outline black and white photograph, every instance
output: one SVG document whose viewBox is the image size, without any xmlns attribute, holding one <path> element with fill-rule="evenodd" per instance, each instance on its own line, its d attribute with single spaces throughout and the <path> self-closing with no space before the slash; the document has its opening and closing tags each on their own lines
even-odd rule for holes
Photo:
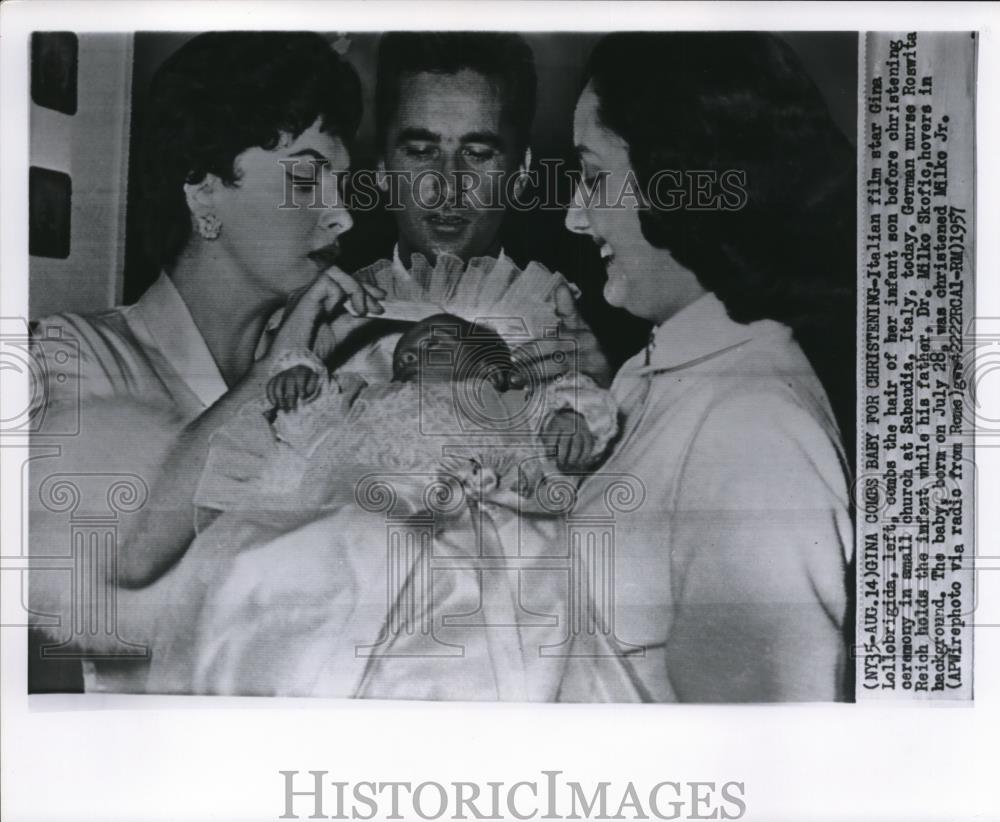
<svg viewBox="0 0 1000 822">
<path fill-rule="evenodd" d="M 108 760 L 128 770 L 173 754 L 186 772 L 209 757 L 196 729 L 225 736 L 230 811 L 201 775 L 206 804 L 179 796 L 144 805 L 138 794 L 167 784 L 150 771 L 122 791 L 119 818 L 271 818 L 822 819 L 938 818 L 951 769 L 924 786 L 924 815 L 888 798 L 917 778 L 902 764 L 905 727 L 957 718 L 953 739 L 977 726 L 995 622 L 983 454 L 991 448 L 990 325 L 983 310 L 984 255 L 997 252 L 981 199 L 996 193 L 980 130 L 997 126 L 980 77 L 997 62 L 984 16 L 948 26 L 844 20 L 767 15 L 671 25 L 668 4 L 559 4 L 485 4 L 431 3 L 422 19 L 411 4 L 284 4 L 250 25 L 233 4 L 220 4 L 220 24 L 171 26 L 164 3 L 133 24 L 63 26 L 14 11 L 30 70 L 4 85 L 4 202 L 29 202 L 17 256 L 23 282 L 2 309 L 4 492 L 3 576 L 4 686 L 48 732 L 121 721 L 147 741 L 122 743 Z M 540 748 L 503 772 L 478 767 L 512 744 L 461 764 L 461 726 L 489 747 L 486 729 L 509 722 L 508 733 L 539 734 Z M 833 777 L 816 756 L 856 775 L 892 766 L 906 772 L 824 806 L 808 799 Z M 836 758 L 884 710 L 883 757 Z M 22 790 L 10 819 L 62 818 L 66 799 L 33 806 Z M 390 770 L 421 738 L 434 752 L 409 782 Z M 948 819 L 988 818 L 984 795 L 969 790 Z M 12 86 L 28 100 L 16 147 L 7 137 Z M 599 769 L 616 748 L 645 764 L 627 775 Z M 84 819 L 103 777 L 80 781 Z M 408 740 L 383 761 L 375 751 L 381 736 Z M 780 771 L 806 780 L 781 801 Z M 57 746 L 37 729 L 25 751 Z"/>
<path fill-rule="evenodd" d="M 123 287 L 136 301 L 95 314 L 58 312 L 36 320 L 35 337 L 72 339 L 80 351 L 73 379 L 36 392 L 56 430 L 64 404 L 84 427 L 56 458 L 31 465 L 32 553 L 62 555 L 75 518 L 116 517 L 113 536 L 102 523 L 79 547 L 89 580 L 74 588 L 59 574 L 36 574 L 32 612 L 87 615 L 70 637 L 39 629 L 34 670 L 44 691 L 46 661 L 79 653 L 84 691 L 476 700 L 761 702 L 851 699 L 850 637 L 855 315 L 855 147 L 857 36 L 850 34 L 668 32 L 591 35 L 429 31 L 360 35 L 257 31 L 135 36 L 133 99 L 139 98 L 130 145 Z"/>
</svg>

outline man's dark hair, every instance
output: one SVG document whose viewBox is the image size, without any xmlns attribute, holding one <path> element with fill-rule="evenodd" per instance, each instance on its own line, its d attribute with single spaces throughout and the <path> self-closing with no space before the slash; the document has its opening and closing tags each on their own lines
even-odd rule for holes
<svg viewBox="0 0 1000 822">
<path fill-rule="evenodd" d="M 855 152 L 829 115 L 826 103 L 789 45 L 767 33 L 676 33 L 624 33 L 607 36 L 595 47 L 586 73 L 598 97 L 600 122 L 627 141 L 631 165 L 644 192 L 658 170 L 736 172 L 745 174 L 746 205 L 738 210 L 644 209 L 640 216 L 643 234 L 652 245 L 667 249 L 725 304 L 732 319 L 743 323 L 767 317 L 796 327 L 834 318 L 837 306 L 853 310 L 855 287 Z"/>
<path fill-rule="evenodd" d="M 521 153 L 528 147 L 536 104 L 537 82 L 533 52 L 524 38 L 514 33 L 480 32 L 390 32 L 382 36 L 379 44 L 376 95 L 376 133 L 379 150 L 385 150 L 387 131 L 397 111 L 402 77 L 407 74 L 430 73 L 453 75 L 465 69 L 474 71 L 499 85 L 502 102 L 502 116 L 516 131 L 518 144 L 514 147 Z"/>
<path fill-rule="evenodd" d="M 305 32 L 209 32 L 190 39 L 161 66 L 152 81 L 141 146 L 142 210 L 147 251 L 162 266 L 172 265 L 188 242 L 192 225 L 182 185 L 201 182 L 209 172 L 231 186 L 238 182 L 233 163 L 237 155 L 252 147 L 275 149 L 284 132 L 296 138 L 319 118 L 322 130 L 350 142 L 359 126 L 362 105 L 359 79 L 353 69 L 334 52 L 328 42 L 318 34 Z"/>
</svg>

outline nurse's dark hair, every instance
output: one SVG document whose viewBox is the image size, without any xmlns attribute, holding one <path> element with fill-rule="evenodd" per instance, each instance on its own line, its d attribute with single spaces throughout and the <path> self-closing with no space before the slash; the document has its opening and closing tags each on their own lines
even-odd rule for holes
<svg viewBox="0 0 1000 822">
<path fill-rule="evenodd" d="M 644 192 L 658 170 L 736 172 L 744 174 L 745 205 L 737 210 L 645 207 L 639 215 L 643 235 L 653 246 L 666 249 L 724 303 L 732 319 L 744 323 L 768 317 L 798 328 L 844 319 L 841 309 L 853 315 L 855 287 L 855 157 L 853 148 L 832 119 L 822 96 L 788 43 L 766 33 L 617 33 L 601 39 L 590 58 L 585 77 L 597 92 L 599 121 L 626 141 L 631 165 Z M 664 204 L 664 194 L 650 202 Z"/>
<path fill-rule="evenodd" d="M 249 147 L 276 148 L 284 132 L 296 138 L 319 119 L 322 130 L 350 142 L 358 127 L 362 108 L 360 82 L 353 68 L 341 59 L 324 37 L 310 32 L 209 32 L 192 38 L 163 63 L 153 78 L 143 121 L 141 144 L 141 207 L 146 250 L 159 265 L 170 268 L 186 245 L 191 234 L 191 219 L 183 189 L 185 183 L 199 184 L 209 173 L 217 176 L 227 185 L 238 185 L 239 177 L 233 160 Z"/>
<path fill-rule="evenodd" d="M 536 105 L 537 79 L 533 51 L 525 39 L 517 33 L 491 32 L 388 32 L 381 37 L 378 53 L 376 92 L 376 137 L 379 150 L 384 150 L 387 132 L 399 106 L 401 81 L 405 74 L 425 73 L 452 75 L 467 69 L 480 74 L 498 85 L 502 101 L 502 117 L 515 129 L 517 142 L 515 148 L 520 154 L 528 147 Z"/>
</svg>

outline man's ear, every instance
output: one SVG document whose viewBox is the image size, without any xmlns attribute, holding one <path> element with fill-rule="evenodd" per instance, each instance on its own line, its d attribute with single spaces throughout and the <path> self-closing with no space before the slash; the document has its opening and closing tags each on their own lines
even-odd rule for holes
<svg viewBox="0 0 1000 822">
<path fill-rule="evenodd" d="M 196 218 L 201 216 L 215 213 L 216 205 L 216 195 L 222 184 L 220 179 L 215 174 L 207 174 L 199 183 L 187 183 L 183 185 L 187 205 L 192 215 Z"/>
<path fill-rule="evenodd" d="M 376 183 L 379 189 L 384 193 L 388 192 L 389 187 L 384 158 L 379 158 L 377 165 L 377 170 Z"/>
</svg>

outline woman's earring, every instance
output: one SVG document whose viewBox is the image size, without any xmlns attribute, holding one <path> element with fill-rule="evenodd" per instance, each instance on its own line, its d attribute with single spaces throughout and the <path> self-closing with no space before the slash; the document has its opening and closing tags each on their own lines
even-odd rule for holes
<svg viewBox="0 0 1000 822">
<path fill-rule="evenodd" d="M 214 214 L 206 214 L 197 217 L 197 223 L 198 231 L 201 237 L 207 240 L 214 240 L 219 236 L 222 225 L 221 220 Z"/>
</svg>

